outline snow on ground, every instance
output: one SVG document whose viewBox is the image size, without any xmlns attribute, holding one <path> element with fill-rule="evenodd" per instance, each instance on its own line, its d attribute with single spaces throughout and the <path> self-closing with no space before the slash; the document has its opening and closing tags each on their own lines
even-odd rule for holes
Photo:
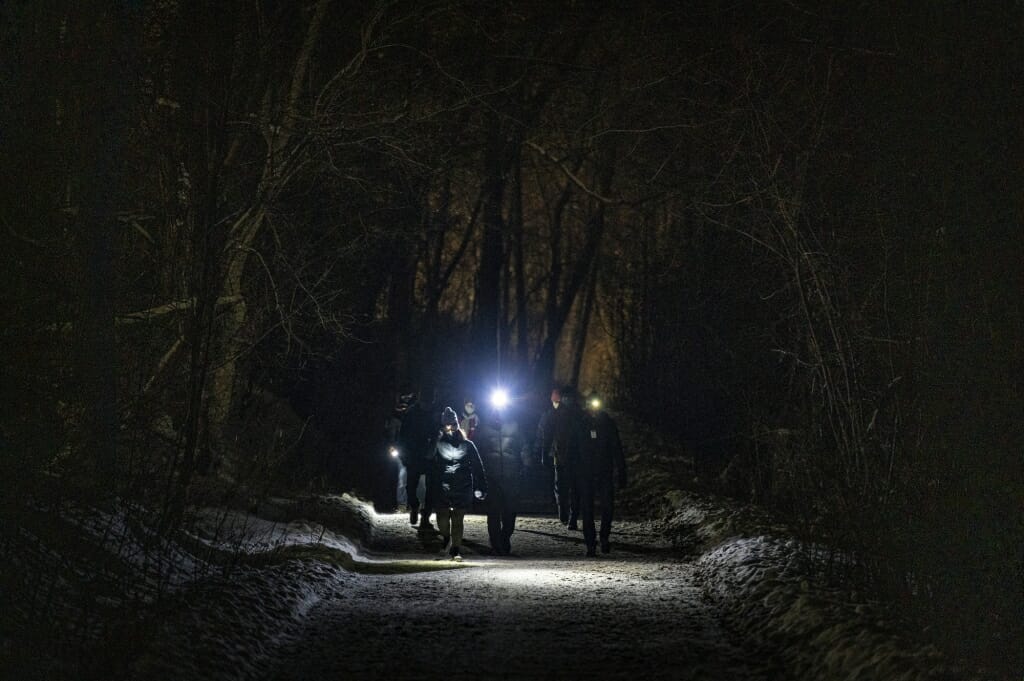
<svg viewBox="0 0 1024 681">
<path fill-rule="evenodd" d="M 134 679 L 191 680 L 200 679 L 219 680 L 264 678 L 278 648 L 305 631 L 309 612 L 324 598 L 342 599 L 353 575 L 340 567 L 319 561 L 290 561 L 267 567 L 239 570 L 230 577 L 217 577 L 203 581 L 183 596 L 157 613 L 158 624 L 151 634 L 151 643 L 134 663 L 128 676 Z"/>
<path fill-rule="evenodd" d="M 360 541 L 310 520 L 271 520 L 235 511 L 203 509 L 196 512 L 190 527 L 195 540 L 219 556 L 235 556 L 237 561 L 226 569 L 226 574 L 201 580 L 156 612 L 157 628 L 151 635 L 151 643 L 133 664 L 129 676 L 134 679 L 201 679 L 264 679 L 275 663 L 277 650 L 303 636 L 310 623 L 310 612 L 324 599 L 340 604 L 350 600 L 350 590 L 362 579 L 378 579 L 377 575 L 414 570 L 430 571 L 455 567 L 418 556 L 378 558 L 369 555 L 359 546 Z M 331 518 L 341 526 L 355 528 L 355 537 L 373 536 L 376 515 L 369 506 L 346 494 L 301 502 L 284 499 L 271 500 L 263 507 L 268 515 L 279 518 L 304 510 Z"/>
<path fill-rule="evenodd" d="M 80 658 L 115 626 L 127 625 L 134 609 L 154 602 L 158 594 L 173 591 L 194 582 L 206 563 L 180 543 L 161 539 L 138 519 L 143 516 L 139 509 L 125 504 L 111 511 L 66 504 L 38 504 L 20 510 L 0 548 L 0 677 L 6 678 L 6 669 L 30 670 L 41 678 L 76 677 Z"/>
<path fill-rule="evenodd" d="M 626 509 L 659 508 L 649 519 L 615 522 L 611 555 L 584 559 L 582 538 L 548 517 L 521 517 L 510 558 L 490 557 L 483 516 L 467 517 L 465 563 L 446 561 L 435 536 L 418 534 L 402 513 L 381 515 L 351 495 L 267 500 L 254 515 L 220 509 L 194 510 L 186 532 L 154 550 L 155 536 L 127 512 L 65 511 L 63 526 L 23 528 L 38 550 L 19 553 L 21 573 L 31 574 L 31 560 L 61 559 L 46 547 L 55 535 L 70 537 L 75 573 L 83 583 L 95 583 L 95 564 L 109 563 L 102 574 L 134 575 L 147 593 L 119 592 L 112 576 L 97 618 L 120 613 L 126 623 L 143 623 L 124 640 L 105 643 L 133 649 L 122 676 L 137 680 L 206 679 L 408 678 L 799 679 L 904 681 L 960 678 L 934 650 L 904 635 L 882 605 L 864 596 L 832 589 L 814 579 L 803 560 L 809 549 L 764 514 L 741 505 L 672 487 L 679 459 L 640 450 L 632 456 L 650 456 L 647 469 L 636 466 L 637 491 L 622 497 Z M 73 606 L 76 585 L 63 583 L 55 601 Z M 159 586 L 165 595 L 156 607 L 149 595 Z M 133 605 L 145 608 L 141 617 L 123 611 Z"/>
<path fill-rule="evenodd" d="M 467 560 L 460 570 L 357 579 L 343 601 L 321 601 L 305 634 L 282 649 L 282 658 L 269 678 L 281 681 L 315 678 L 462 679 L 781 679 L 773 659 L 747 647 L 720 626 L 695 583 L 693 566 L 644 523 L 619 523 L 613 535 L 613 553 L 586 560 L 580 533 L 568 533 L 556 520 L 545 517 L 522 518 L 512 539 L 513 556 L 504 559 L 487 555 L 485 518 L 467 517 Z M 402 514 L 378 518 L 378 534 L 397 555 L 417 555 L 427 551 Z"/>
<path fill-rule="evenodd" d="M 760 508 L 694 491 L 692 462 L 668 441 L 627 418 L 620 418 L 624 440 L 632 445 L 629 453 L 631 466 L 642 471 L 649 484 L 639 507 L 660 508 L 658 524 L 677 546 L 691 552 L 703 592 L 727 627 L 756 647 L 773 650 L 794 678 L 842 681 L 944 679 L 967 678 L 967 674 L 953 668 L 936 649 L 906 634 L 907 623 L 898 622 L 881 603 L 866 595 L 829 587 L 808 564 L 807 556 L 819 548 L 794 539 L 791 531 Z"/>
<path fill-rule="evenodd" d="M 648 523 L 618 523 L 613 534 L 613 554 L 585 560 L 580 532 L 569 533 L 551 517 L 523 517 L 513 538 L 513 557 L 491 558 L 486 543 L 486 521 L 482 516 L 467 517 L 464 564 L 447 561 L 434 536 L 418 534 L 403 514 L 379 515 L 348 495 L 303 502 L 301 509 L 318 520 L 270 522 L 238 514 L 201 513 L 195 529 L 201 539 L 283 560 L 267 566 L 241 565 L 230 576 L 205 579 L 160 611 L 151 643 L 129 671 L 132 679 L 486 678 L 585 678 L 779 679 L 776 663 L 724 630 L 704 601 L 692 564 Z M 366 540 L 351 540 L 320 524 L 324 516 L 351 527 L 366 524 L 357 534 Z M 276 504 L 274 515 L 288 515 L 287 501 Z"/>
<path fill-rule="evenodd" d="M 794 539 L 761 536 L 730 539 L 700 557 L 696 564 L 698 576 L 711 600 L 722 613 L 724 621 L 755 645 L 776 650 L 797 678 L 808 679 L 911 681 L 958 678 L 958 674 L 947 666 L 938 651 L 931 647 L 918 644 L 899 634 L 879 603 L 814 583 L 800 564 L 806 548 Z"/>
<path fill-rule="evenodd" d="M 434 536 L 418 534 L 403 514 L 380 515 L 347 494 L 291 503 L 280 499 L 267 511 L 281 522 L 209 512 L 195 527 L 202 540 L 252 551 L 278 562 L 240 566 L 232 576 L 205 580 L 160 615 L 160 630 L 132 670 L 131 678 L 148 679 L 470 678 L 559 679 L 567 678 L 916 680 L 956 678 L 933 649 L 911 643 L 877 605 L 814 583 L 801 563 L 803 548 L 796 540 L 770 535 L 744 536 L 744 528 L 766 529 L 763 517 L 689 493 L 676 493 L 677 512 L 660 522 L 616 522 L 611 555 L 584 559 L 582 537 L 547 517 L 521 517 L 513 542 L 513 557 L 490 557 L 483 516 L 468 516 L 464 564 L 446 561 Z M 289 514 L 302 511 L 305 520 L 285 521 Z"/>
</svg>

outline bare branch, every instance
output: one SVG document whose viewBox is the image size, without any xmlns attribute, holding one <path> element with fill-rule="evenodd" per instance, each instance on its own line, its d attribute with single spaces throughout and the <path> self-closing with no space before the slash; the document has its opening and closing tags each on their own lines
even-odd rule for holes
<svg viewBox="0 0 1024 681">
<path fill-rule="evenodd" d="M 171 347 L 162 357 L 158 363 L 151 377 L 148 379 L 141 392 L 142 396 L 146 395 L 166 369 L 185 342 L 184 337 L 179 337 Z"/>
<path fill-rule="evenodd" d="M 117 315 L 114 322 L 118 325 L 127 325 L 154 320 L 165 315 L 192 309 L 196 303 L 195 299 L 180 301 L 176 301 L 144 310 Z M 242 301 L 241 295 L 220 297 L 216 302 L 216 309 L 232 306 Z"/>
<path fill-rule="evenodd" d="M 283 127 L 290 132 L 297 117 L 297 106 L 303 89 L 310 60 L 314 49 L 319 39 L 327 9 L 332 0 L 318 0 L 315 11 L 296 62 L 292 77 L 287 104 L 283 121 Z"/>
<path fill-rule="evenodd" d="M 523 143 L 553 163 L 582 191 L 596 200 L 604 204 L 616 205 L 627 204 L 628 202 L 607 197 L 593 190 L 577 175 L 560 160 L 543 147 L 531 141 L 527 141 Z"/>
</svg>

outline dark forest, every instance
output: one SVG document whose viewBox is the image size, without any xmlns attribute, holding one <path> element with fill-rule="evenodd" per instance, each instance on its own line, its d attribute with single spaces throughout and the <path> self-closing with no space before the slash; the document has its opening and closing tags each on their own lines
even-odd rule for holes
<svg viewBox="0 0 1024 681">
<path fill-rule="evenodd" d="M 601 392 L 619 412 L 687 454 L 689 488 L 771 512 L 809 544 L 832 547 L 813 556 L 813 571 L 838 588 L 871 589 L 947 657 L 999 679 L 1019 678 L 1024 647 L 1024 309 L 1024 6 L 1019 2 L 639 2 L 147 0 L 13 0 L 0 5 L 0 486 L 0 554 L 25 553 L 26 536 L 49 546 L 57 559 L 0 569 L 0 660 L 25 673 L 45 651 L 121 634 L 124 618 L 105 612 L 98 628 L 55 614 L 54 585 L 83 580 L 75 593 L 98 594 L 72 565 L 96 548 L 62 538 L 70 509 L 93 508 L 126 515 L 154 557 L 189 529 L 195 507 L 254 509 L 269 497 L 349 492 L 387 511 L 383 421 L 401 392 L 435 389 L 442 405 L 500 384 L 543 401 L 554 384 Z M 131 673 L 107 659 L 89 660 L 96 679 Z"/>
</svg>

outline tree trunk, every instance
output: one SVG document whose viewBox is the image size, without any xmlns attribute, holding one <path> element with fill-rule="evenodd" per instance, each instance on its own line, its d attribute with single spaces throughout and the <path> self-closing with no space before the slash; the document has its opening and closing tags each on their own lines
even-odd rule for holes
<svg viewBox="0 0 1024 681">
<path fill-rule="evenodd" d="M 598 262 L 595 258 L 590 274 L 577 329 L 572 358 L 573 365 L 570 381 L 570 385 L 578 385 L 586 344 L 596 293 Z"/>
<path fill-rule="evenodd" d="M 586 237 L 582 248 L 564 285 L 560 280 L 549 279 L 548 292 L 549 297 L 546 308 L 546 335 L 539 350 L 535 370 L 536 379 L 540 381 L 553 379 L 556 364 L 558 343 L 579 291 L 592 267 L 600 247 L 605 229 L 607 204 L 600 201 L 595 208 L 589 223 Z M 608 194 L 614 173 L 614 154 L 610 152 L 604 160 L 599 185 L 603 193 Z M 570 190 L 568 183 L 556 206 L 555 225 L 561 233 L 561 219 Z M 558 253 L 553 242 L 553 253 Z"/>
<path fill-rule="evenodd" d="M 388 336 L 387 343 L 390 349 L 390 356 L 394 358 L 394 372 L 396 381 L 407 381 L 411 379 L 412 351 L 415 341 L 413 322 L 415 270 L 414 254 L 409 244 L 398 242 L 392 249 L 396 256 L 393 261 L 388 292 L 387 321 Z"/>
<path fill-rule="evenodd" d="M 476 375 L 481 379 L 492 374 L 498 351 L 498 341 L 501 271 L 504 259 L 503 227 L 504 223 L 502 212 L 505 186 L 504 141 L 500 121 L 496 115 L 491 115 L 489 122 L 489 135 L 486 160 L 486 180 L 483 210 L 483 235 L 479 265 L 476 281 L 474 330 L 477 368 Z"/>
<path fill-rule="evenodd" d="M 244 271 L 248 258 L 248 249 L 262 225 L 263 219 L 262 209 L 249 217 L 250 222 L 240 230 L 243 236 L 230 254 L 226 272 L 219 297 L 237 300 L 220 318 L 215 317 L 216 309 L 212 311 L 211 322 L 214 326 L 214 337 L 213 348 L 218 355 L 213 369 L 209 394 L 210 423 L 218 432 L 229 417 L 233 400 L 237 361 L 247 348 L 242 335 L 247 318 L 248 310 L 242 284 Z M 218 437 L 223 433 L 217 432 Z"/>
<path fill-rule="evenodd" d="M 119 86 L 127 79 L 121 66 L 126 57 L 117 40 L 119 19 L 115 3 L 104 9 L 84 11 L 71 19 L 70 34 L 74 52 L 86 58 L 82 68 L 85 77 L 71 86 L 78 114 L 78 142 L 83 150 L 78 167 L 73 170 L 80 192 L 80 221 L 77 236 L 83 257 L 84 286 L 80 289 L 80 325 L 75 335 L 79 370 L 78 381 L 84 406 L 82 447 L 84 456 L 94 461 L 95 487 L 112 495 L 117 493 L 116 463 L 118 430 L 117 387 L 117 354 L 115 330 L 115 311 L 116 287 L 114 241 L 117 202 L 122 184 L 122 143 L 126 127 L 123 89 Z"/>
<path fill-rule="evenodd" d="M 522 179 L 521 155 L 517 154 L 513 168 L 513 190 L 510 216 L 515 263 L 514 268 L 514 276 L 516 315 L 516 360 L 519 368 L 525 371 L 529 358 L 529 327 L 525 269 Z"/>
<path fill-rule="evenodd" d="M 591 268 L 602 238 L 605 224 L 604 215 L 604 206 L 599 206 L 590 223 L 590 229 L 583 248 L 564 287 L 561 297 L 551 306 L 550 315 L 547 321 L 547 334 L 541 346 L 535 368 L 537 379 L 551 379 L 554 375 L 558 344 L 572 308 L 584 280 Z"/>
<path fill-rule="evenodd" d="M 267 152 L 260 184 L 253 204 L 232 229 L 232 238 L 227 247 L 227 264 L 220 297 L 239 297 L 240 302 L 231 308 L 218 325 L 214 346 L 221 352 L 213 376 L 210 394 L 210 424 L 219 430 L 230 414 L 233 401 L 237 360 L 246 348 L 240 335 L 247 320 L 247 309 L 243 291 L 242 281 L 249 254 L 264 222 L 264 207 L 287 182 L 289 170 L 286 158 L 299 121 L 298 103 L 305 87 L 311 58 L 319 39 L 330 0 L 318 0 L 303 43 L 297 55 L 280 126 L 273 126 L 269 120 L 261 121 L 267 145 Z"/>
</svg>

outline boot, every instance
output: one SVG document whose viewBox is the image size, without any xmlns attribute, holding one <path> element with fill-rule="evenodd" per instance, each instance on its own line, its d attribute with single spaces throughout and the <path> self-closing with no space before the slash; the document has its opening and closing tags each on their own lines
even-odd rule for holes
<svg viewBox="0 0 1024 681">
<path fill-rule="evenodd" d="M 586 552 L 585 556 L 589 558 L 590 557 L 596 557 L 596 548 L 592 545 L 587 545 Z"/>
<path fill-rule="evenodd" d="M 419 518 L 418 509 L 410 509 L 409 514 L 410 512 L 410 524 L 414 526 L 417 525 Z"/>
<path fill-rule="evenodd" d="M 453 547 L 449 551 L 451 561 L 461 562 L 463 560 L 460 549 L 459 547 Z"/>
</svg>

